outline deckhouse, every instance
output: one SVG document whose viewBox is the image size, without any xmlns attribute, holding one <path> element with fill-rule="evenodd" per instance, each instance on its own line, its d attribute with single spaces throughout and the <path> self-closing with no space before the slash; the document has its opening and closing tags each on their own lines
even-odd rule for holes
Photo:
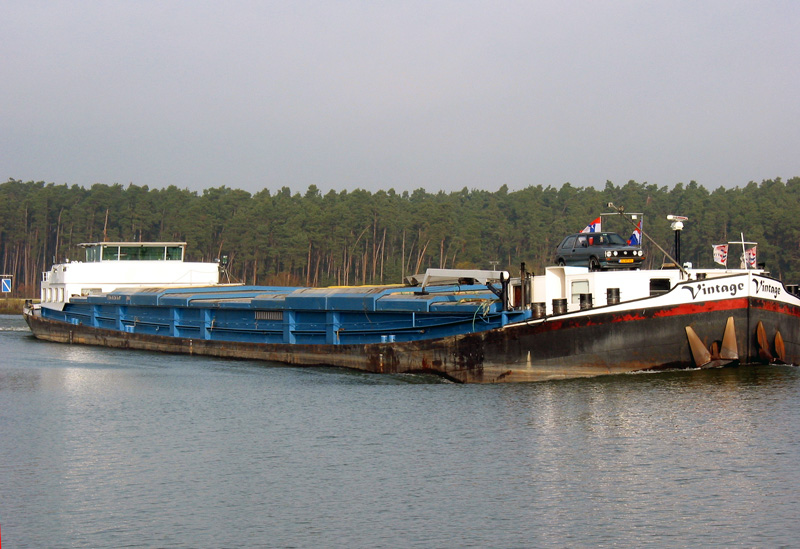
<svg viewBox="0 0 800 549">
<path fill-rule="evenodd" d="M 84 296 L 105 293 L 121 288 L 153 287 L 164 288 L 203 286 L 213 285 L 219 283 L 219 269 L 216 263 L 188 262 L 184 261 L 186 242 L 98 242 L 78 244 L 85 252 L 85 260 L 60 263 L 53 266 L 51 270 L 43 273 L 40 296 L 42 303 L 63 303 L 73 296 Z"/>
</svg>

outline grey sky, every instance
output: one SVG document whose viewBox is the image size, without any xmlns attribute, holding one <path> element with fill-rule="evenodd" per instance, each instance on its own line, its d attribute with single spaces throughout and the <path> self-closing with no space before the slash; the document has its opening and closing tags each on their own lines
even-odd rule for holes
<svg viewBox="0 0 800 549">
<path fill-rule="evenodd" d="M 505 183 L 513 190 L 532 185 L 600 185 L 633 180 L 668 186 L 693 180 L 709 188 L 743 186 L 749 181 L 800 175 L 800 2 L 608 1 L 475 2 L 417 1 L 60 1 L 5 0 L 0 5 L 0 182 L 9 178 L 84 185 L 115 183 L 199 189 L 224 185 L 253 192 L 285 186 L 302 193 L 312 183 L 322 189 L 458 190 L 464 187 L 495 190 Z"/>
</svg>

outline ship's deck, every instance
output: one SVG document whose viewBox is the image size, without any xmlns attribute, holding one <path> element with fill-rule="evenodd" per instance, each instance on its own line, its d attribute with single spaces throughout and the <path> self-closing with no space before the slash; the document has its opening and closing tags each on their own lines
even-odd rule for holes
<svg viewBox="0 0 800 549">
<path fill-rule="evenodd" d="M 267 343 L 343 344 L 419 340 L 488 330 L 530 317 L 530 310 L 505 311 L 496 295 L 482 285 L 453 285 L 422 288 L 395 286 L 308 288 L 253 286 L 219 286 L 180 288 L 121 289 L 105 294 L 74 297 L 61 309 L 42 306 L 41 313 L 44 318 L 105 329 L 134 333 L 225 341 L 241 341 Z"/>
</svg>

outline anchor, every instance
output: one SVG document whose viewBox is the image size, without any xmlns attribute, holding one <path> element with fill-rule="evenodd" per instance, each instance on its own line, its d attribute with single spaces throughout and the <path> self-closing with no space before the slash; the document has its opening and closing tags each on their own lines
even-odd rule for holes
<svg viewBox="0 0 800 549">
<path fill-rule="evenodd" d="M 773 364 L 785 364 L 786 351 L 784 342 L 779 330 L 776 331 L 774 342 L 775 356 L 771 353 L 768 339 L 762 321 L 759 321 L 756 328 L 756 336 L 759 348 L 758 353 L 762 361 Z"/>
<path fill-rule="evenodd" d="M 712 368 L 725 366 L 739 360 L 738 348 L 736 340 L 735 326 L 733 317 L 728 317 L 721 345 L 717 341 L 713 342 L 710 349 L 707 348 L 691 326 L 686 326 L 685 328 L 693 359 L 697 368 Z"/>
</svg>

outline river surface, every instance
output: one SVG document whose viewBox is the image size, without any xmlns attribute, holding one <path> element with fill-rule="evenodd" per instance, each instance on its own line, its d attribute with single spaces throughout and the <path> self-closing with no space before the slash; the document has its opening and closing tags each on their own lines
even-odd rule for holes
<svg viewBox="0 0 800 549">
<path fill-rule="evenodd" d="M 235 361 L 55 344 L 35 340 L 20 317 L 0 315 L 0 530 L 3 548 L 112 547 L 603 547 L 660 546 L 776 547 L 800 544 L 800 369 L 785 365 L 628 375 L 515 385 L 459 385 L 424 376 L 384 376 L 333 369 L 287 367 L 261 362 Z"/>
</svg>

